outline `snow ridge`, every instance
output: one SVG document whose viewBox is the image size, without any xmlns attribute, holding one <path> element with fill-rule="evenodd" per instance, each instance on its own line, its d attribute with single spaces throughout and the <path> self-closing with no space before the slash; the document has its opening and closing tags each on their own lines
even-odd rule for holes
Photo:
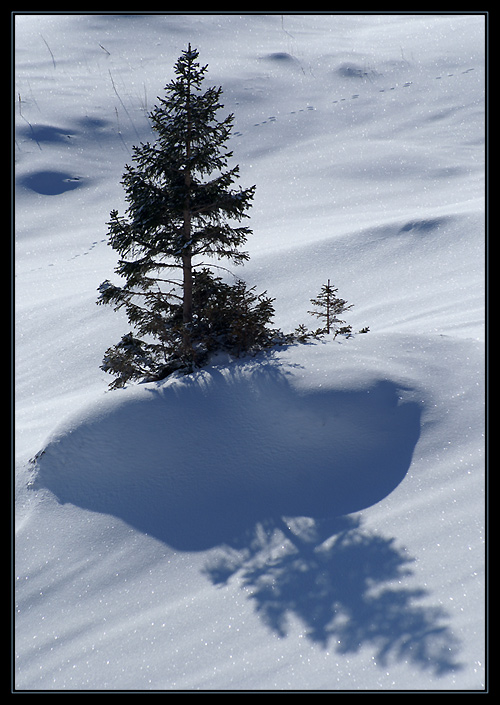
<svg viewBox="0 0 500 705">
<path fill-rule="evenodd" d="M 47 487 L 61 501 L 114 516 L 180 550 L 201 550 L 232 541 L 243 531 L 253 528 L 258 522 L 284 516 L 337 516 L 359 511 L 384 498 L 402 481 L 409 467 L 420 430 L 420 409 L 415 402 L 400 403 L 398 387 L 390 380 L 377 380 L 366 389 L 327 389 L 296 392 L 286 373 L 273 357 L 260 355 L 253 361 L 232 364 L 224 368 L 213 367 L 160 385 L 141 385 L 89 414 L 89 419 L 71 423 L 69 432 L 60 432 L 38 458 L 36 487 Z"/>
</svg>

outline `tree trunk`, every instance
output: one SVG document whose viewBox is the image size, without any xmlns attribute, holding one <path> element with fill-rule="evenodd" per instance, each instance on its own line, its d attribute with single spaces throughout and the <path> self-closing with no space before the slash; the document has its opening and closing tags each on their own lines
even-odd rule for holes
<svg viewBox="0 0 500 705">
<path fill-rule="evenodd" d="M 330 332 L 330 303 L 331 305 L 330 298 L 330 279 L 328 279 L 327 289 L 326 306 L 326 322 L 327 334 L 331 333 Z"/>
<path fill-rule="evenodd" d="M 188 72 L 187 83 L 186 109 L 187 115 L 186 150 L 186 157 L 187 165 L 184 174 L 184 181 L 186 189 L 183 217 L 183 231 L 184 246 L 182 258 L 183 274 L 183 313 L 184 335 L 184 347 L 186 352 L 190 347 L 190 337 L 188 327 L 192 322 L 193 315 L 192 306 L 192 292 L 193 288 L 192 275 L 191 221 L 190 198 L 190 192 L 192 179 L 190 163 L 191 155 L 191 133 L 192 129 L 190 100 L 191 94 L 190 75 Z M 189 52 L 192 47 L 189 44 Z"/>
<path fill-rule="evenodd" d="M 192 262 L 191 253 L 183 256 L 182 260 L 183 264 L 183 324 L 190 324 L 192 321 L 193 312 L 192 311 L 192 291 L 193 287 L 192 280 Z"/>
</svg>

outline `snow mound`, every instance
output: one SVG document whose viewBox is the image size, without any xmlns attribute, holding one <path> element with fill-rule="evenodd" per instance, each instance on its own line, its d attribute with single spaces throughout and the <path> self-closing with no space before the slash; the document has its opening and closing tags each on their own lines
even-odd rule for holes
<svg viewBox="0 0 500 705">
<path fill-rule="evenodd" d="M 216 365 L 189 376 L 176 377 L 164 383 L 142 385 L 111 394 L 65 425 L 51 440 L 37 459 L 38 473 L 35 485 L 47 487 L 61 502 L 112 515 L 180 550 L 203 550 L 222 543 L 228 543 L 257 522 L 286 516 L 333 517 L 361 510 L 385 498 L 401 481 L 407 472 L 420 431 L 420 408 L 414 401 L 400 402 L 397 383 L 375 378 L 363 388 L 301 388 L 295 382 L 293 369 L 279 364 L 279 355 L 269 355 L 265 359 L 240 361 L 221 366 Z"/>
</svg>

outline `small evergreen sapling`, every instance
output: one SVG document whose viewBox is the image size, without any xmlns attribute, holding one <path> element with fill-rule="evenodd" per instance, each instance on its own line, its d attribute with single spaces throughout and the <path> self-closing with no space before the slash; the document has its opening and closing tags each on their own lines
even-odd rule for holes
<svg viewBox="0 0 500 705">
<path fill-rule="evenodd" d="M 338 289 L 331 284 L 329 279 L 327 284 L 322 286 L 320 293 L 316 298 L 310 300 L 313 305 L 317 310 L 307 311 L 312 315 L 324 320 L 325 326 L 314 331 L 316 336 L 327 334 L 333 331 L 335 337 L 340 334 L 348 336 L 352 335 L 352 327 L 343 320 L 338 317 L 353 307 L 353 305 L 347 305 L 347 302 L 337 296 Z"/>
</svg>

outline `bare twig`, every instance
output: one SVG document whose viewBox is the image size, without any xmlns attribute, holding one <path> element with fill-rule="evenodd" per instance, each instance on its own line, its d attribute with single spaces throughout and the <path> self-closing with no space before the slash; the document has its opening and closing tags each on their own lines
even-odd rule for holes
<svg viewBox="0 0 500 705">
<path fill-rule="evenodd" d="M 118 92 L 112 75 L 110 70 L 108 70 L 113 88 L 113 89 L 121 104 L 132 126 L 137 137 L 139 137 L 137 130 L 133 121 L 121 97 Z"/>
<path fill-rule="evenodd" d="M 40 33 L 40 35 L 48 50 L 51 56 L 54 69 L 56 68 L 56 62 L 53 54 L 50 48 L 50 47 L 44 37 Z"/>
</svg>

